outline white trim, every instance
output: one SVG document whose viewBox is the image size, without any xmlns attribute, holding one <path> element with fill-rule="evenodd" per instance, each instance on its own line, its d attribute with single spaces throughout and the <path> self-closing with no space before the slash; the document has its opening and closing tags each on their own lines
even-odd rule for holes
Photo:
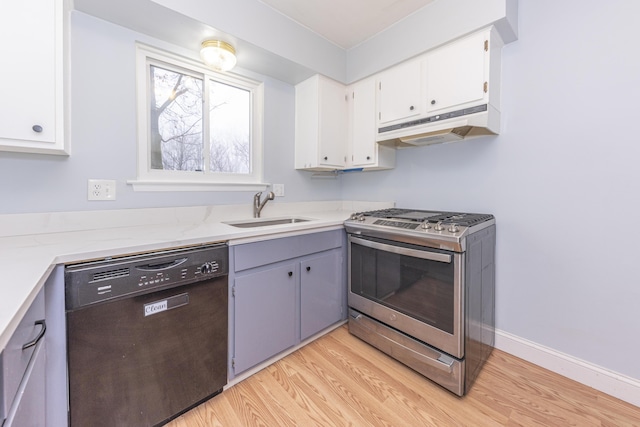
<svg viewBox="0 0 640 427">
<path fill-rule="evenodd" d="M 132 185 L 134 191 L 160 192 L 165 191 L 262 191 L 267 189 L 272 184 L 264 183 L 220 183 L 189 181 L 163 181 L 141 180 L 127 180 L 127 184 Z"/>
<path fill-rule="evenodd" d="M 342 320 L 323 330 L 293 346 L 254 366 L 240 373 L 236 376 L 228 381 L 227 385 L 222 389 L 226 390 L 248 378 L 294 352 L 343 325 L 347 323 L 347 320 Z M 228 370 L 232 370 L 231 365 Z"/>
<path fill-rule="evenodd" d="M 528 361 L 544 368 L 627 402 L 636 406 L 640 406 L 640 380 L 629 377 L 536 343 L 500 330 L 496 330 L 496 338 L 495 347 L 501 350 Z"/>
<path fill-rule="evenodd" d="M 264 83 L 232 73 L 218 73 L 207 68 L 199 61 L 153 47 L 136 41 L 136 86 L 137 118 L 137 178 L 127 181 L 134 186 L 134 191 L 251 191 L 264 189 L 266 185 L 261 182 L 263 178 L 263 165 Z M 251 152 L 252 162 L 250 171 L 243 174 L 154 170 L 150 169 L 149 114 L 149 65 L 160 66 L 202 79 L 203 83 L 203 97 L 208 98 L 208 86 L 211 80 L 247 90 L 250 94 L 251 110 Z M 208 140 L 209 133 L 205 130 L 203 134 L 203 141 Z M 207 114 L 204 114 L 204 124 L 208 123 Z M 208 170 L 207 162 L 204 170 Z"/>
</svg>

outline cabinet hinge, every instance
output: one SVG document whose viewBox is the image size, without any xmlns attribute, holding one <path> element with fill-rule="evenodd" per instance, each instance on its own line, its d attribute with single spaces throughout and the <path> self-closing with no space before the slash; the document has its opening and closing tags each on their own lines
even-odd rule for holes
<svg viewBox="0 0 640 427">
<path fill-rule="evenodd" d="M 235 358 L 232 358 L 231 363 L 231 367 L 234 368 L 235 368 Z"/>
<path fill-rule="evenodd" d="M 485 40 L 484 43 L 484 50 L 487 51 L 489 50 L 489 44 L 488 40 Z"/>
<path fill-rule="evenodd" d="M 232 286 L 232 297 L 235 297 L 235 286 L 236 285 Z"/>
<path fill-rule="evenodd" d="M 484 82 L 483 89 L 485 94 L 486 93 L 488 92 L 488 82 Z"/>
</svg>

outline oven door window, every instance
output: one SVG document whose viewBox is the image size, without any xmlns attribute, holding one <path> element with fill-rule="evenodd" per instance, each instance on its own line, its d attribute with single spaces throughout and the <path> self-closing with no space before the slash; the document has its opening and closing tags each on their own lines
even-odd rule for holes
<svg viewBox="0 0 640 427">
<path fill-rule="evenodd" d="M 455 302 L 454 287 L 454 266 L 453 257 L 449 252 L 427 249 L 418 246 L 380 240 L 353 239 L 350 246 L 351 252 L 351 265 L 350 280 L 351 292 L 421 321 L 450 334 L 454 333 Z"/>
</svg>

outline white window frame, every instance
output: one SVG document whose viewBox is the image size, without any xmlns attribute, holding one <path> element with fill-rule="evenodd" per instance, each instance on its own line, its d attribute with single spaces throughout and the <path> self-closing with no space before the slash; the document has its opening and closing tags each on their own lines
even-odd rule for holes
<svg viewBox="0 0 640 427">
<path fill-rule="evenodd" d="M 227 73 L 218 73 L 206 67 L 199 61 L 169 52 L 141 43 L 136 43 L 136 91 L 137 113 L 137 179 L 127 181 L 137 191 L 259 191 L 267 188 L 268 184 L 263 183 L 263 124 L 264 84 L 235 74 Z M 203 79 L 203 95 L 208 101 L 209 95 L 207 80 L 212 80 L 249 90 L 251 96 L 252 127 L 251 132 L 252 169 L 251 174 L 210 173 L 183 171 L 155 170 L 150 168 L 150 65 L 168 68 Z M 209 114 L 205 111 L 203 121 L 203 144 L 209 144 Z"/>
</svg>

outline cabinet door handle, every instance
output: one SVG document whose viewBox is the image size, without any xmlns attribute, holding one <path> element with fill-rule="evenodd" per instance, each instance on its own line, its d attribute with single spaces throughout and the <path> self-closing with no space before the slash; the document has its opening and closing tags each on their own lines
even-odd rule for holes
<svg viewBox="0 0 640 427">
<path fill-rule="evenodd" d="M 311 267 L 309 266 L 308 267 L 307 265 L 306 270 L 308 273 L 311 269 Z"/>
<path fill-rule="evenodd" d="M 293 273 L 292 271 L 289 271 L 288 274 L 289 277 L 292 277 Z"/>
<path fill-rule="evenodd" d="M 22 350 L 35 346 L 45 334 L 46 330 L 46 324 L 44 319 L 40 320 L 38 320 L 33 324 L 37 325 L 41 325 L 42 327 L 39 333 L 36 337 L 35 339 L 26 343 L 22 346 Z"/>
<path fill-rule="evenodd" d="M 436 100 L 431 100 L 431 105 L 435 105 L 436 104 Z"/>
<path fill-rule="evenodd" d="M 33 131 L 37 133 L 41 133 L 43 131 L 43 127 L 39 125 L 33 125 L 32 128 Z"/>
<path fill-rule="evenodd" d="M 370 160 L 371 158 L 372 157 L 368 156 L 367 155 L 366 160 Z"/>
<path fill-rule="evenodd" d="M 326 157 L 325 155 L 324 160 L 327 161 L 328 159 L 327 155 Z"/>
<path fill-rule="evenodd" d="M 414 110 L 414 106 L 410 106 L 409 110 L 410 109 L 412 112 Z"/>
</svg>

